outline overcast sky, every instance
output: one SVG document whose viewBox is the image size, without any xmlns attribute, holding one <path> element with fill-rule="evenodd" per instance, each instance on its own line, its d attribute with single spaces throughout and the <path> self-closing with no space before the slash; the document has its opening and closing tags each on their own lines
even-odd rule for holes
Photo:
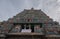
<svg viewBox="0 0 60 39">
<path fill-rule="evenodd" d="M 60 21 L 60 0 L 0 0 L 0 21 L 7 20 L 7 19 L 12 17 L 25 9 L 29 9 L 33 7 L 36 9 L 40 9 L 45 12 L 49 17 L 50 15 L 50 18 L 54 18 L 52 19 L 60 22 L 59 19 Z"/>
</svg>

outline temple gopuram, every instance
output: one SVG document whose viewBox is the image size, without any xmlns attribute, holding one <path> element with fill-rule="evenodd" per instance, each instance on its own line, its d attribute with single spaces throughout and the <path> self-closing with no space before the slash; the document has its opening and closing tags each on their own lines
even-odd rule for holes
<svg viewBox="0 0 60 39">
<path fill-rule="evenodd" d="M 11 19 L 10 17 L 7 21 L 0 22 L 0 39 L 60 39 L 60 26 L 58 22 L 56 21 L 52 21 L 54 20 L 47 15 L 40 9 L 39 10 L 32 8 L 30 9 L 25 9 L 15 16 L 14 15 Z"/>
</svg>

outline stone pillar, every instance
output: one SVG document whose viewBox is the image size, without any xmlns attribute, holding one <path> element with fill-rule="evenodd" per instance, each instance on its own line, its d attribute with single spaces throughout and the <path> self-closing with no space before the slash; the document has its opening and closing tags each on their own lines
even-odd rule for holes
<svg viewBox="0 0 60 39">
<path fill-rule="evenodd" d="M 26 23 L 24 26 L 24 29 L 26 29 Z"/>
<path fill-rule="evenodd" d="M 29 23 L 29 29 L 31 29 L 31 25 Z"/>
</svg>

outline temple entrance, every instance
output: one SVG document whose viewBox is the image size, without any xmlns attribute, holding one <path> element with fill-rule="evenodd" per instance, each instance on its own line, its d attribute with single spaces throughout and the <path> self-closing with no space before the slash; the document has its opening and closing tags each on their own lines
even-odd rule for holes
<svg viewBox="0 0 60 39">
<path fill-rule="evenodd" d="M 31 25 L 27 24 L 23 24 L 21 25 L 22 29 L 21 27 L 21 32 L 31 32 Z"/>
<path fill-rule="evenodd" d="M 16 28 L 16 25 L 20 25 L 21 27 L 20 26 L 21 32 L 34 32 L 34 28 L 38 28 L 36 29 L 41 28 L 42 28 L 43 24 L 41 23 L 18 23 L 20 24 L 15 24 L 15 26 Z M 18 26 L 18 28 L 19 28 L 19 27 Z"/>
<path fill-rule="evenodd" d="M 21 25 L 22 29 L 23 30 L 27 30 L 27 32 L 35 32 L 34 31 L 34 24 L 23 24 Z M 29 30 L 30 31 L 28 31 L 28 30 Z"/>
<path fill-rule="evenodd" d="M 43 24 L 42 26 L 42 23 L 32 23 L 28 24 L 21 24 L 22 29 L 21 27 L 22 30 L 27 30 L 27 33 L 29 29 L 31 31 L 29 32 L 34 32 L 34 28 L 35 26 L 39 28 L 42 28 Z"/>
</svg>

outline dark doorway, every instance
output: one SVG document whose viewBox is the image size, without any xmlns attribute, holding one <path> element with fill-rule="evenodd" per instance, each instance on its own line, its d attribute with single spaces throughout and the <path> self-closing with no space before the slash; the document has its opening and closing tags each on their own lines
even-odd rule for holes
<svg viewBox="0 0 60 39">
<path fill-rule="evenodd" d="M 42 23 L 40 23 L 40 28 L 42 28 Z"/>
<path fill-rule="evenodd" d="M 21 24 L 21 29 L 24 29 L 24 24 Z"/>
<path fill-rule="evenodd" d="M 34 26 L 35 25 L 31 24 L 31 29 L 32 31 L 30 32 L 34 32 Z"/>
</svg>

